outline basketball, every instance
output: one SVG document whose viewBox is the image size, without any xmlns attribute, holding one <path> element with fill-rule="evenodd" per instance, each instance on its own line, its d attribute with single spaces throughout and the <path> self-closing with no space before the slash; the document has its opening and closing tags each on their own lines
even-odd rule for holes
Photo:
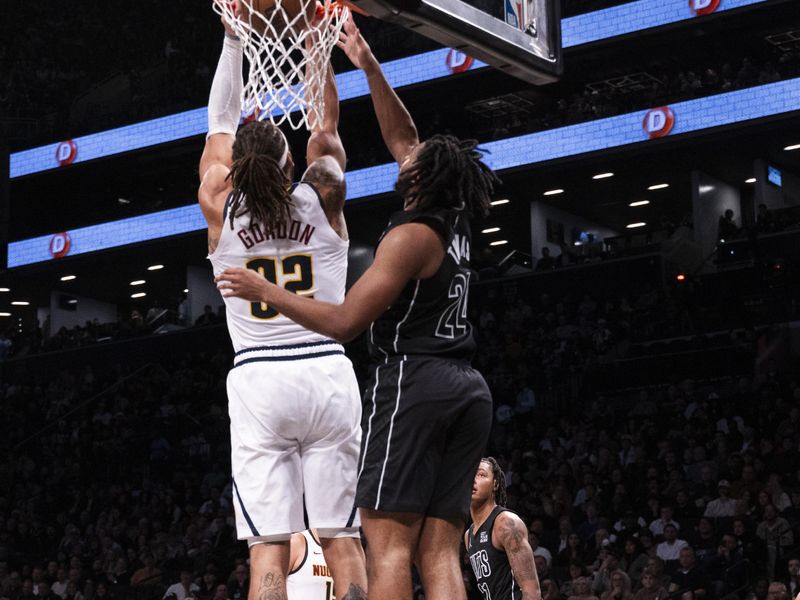
<svg viewBox="0 0 800 600">
<path fill-rule="evenodd" d="M 305 12 L 305 18 L 298 19 L 292 26 L 295 31 L 301 31 L 307 28 L 309 23 L 313 20 L 316 9 L 316 2 L 312 0 L 235 0 L 239 16 L 242 20 L 251 22 L 252 28 L 260 34 L 264 34 L 267 29 L 267 22 L 271 22 L 275 31 L 280 35 L 300 13 Z M 284 15 L 274 14 L 278 3 Z"/>
</svg>

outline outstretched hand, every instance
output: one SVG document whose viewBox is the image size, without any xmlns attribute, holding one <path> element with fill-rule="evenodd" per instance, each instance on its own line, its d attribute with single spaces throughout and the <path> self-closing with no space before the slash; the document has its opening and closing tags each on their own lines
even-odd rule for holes
<svg viewBox="0 0 800 600">
<path fill-rule="evenodd" d="M 364 70 L 376 62 L 370 47 L 364 39 L 354 21 L 352 13 L 350 13 L 345 22 L 342 30 L 339 35 L 339 40 L 336 45 L 342 49 L 355 67 L 359 69 Z"/>
</svg>

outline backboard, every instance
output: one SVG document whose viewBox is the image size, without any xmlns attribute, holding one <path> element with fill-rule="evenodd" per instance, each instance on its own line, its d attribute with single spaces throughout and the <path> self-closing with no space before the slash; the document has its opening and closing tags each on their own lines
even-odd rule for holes
<svg viewBox="0 0 800 600">
<path fill-rule="evenodd" d="M 559 0 L 472 0 L 468 3 L 462 0 L 352 0 L 353 4 L 373 16 L 405 27 L 532 84 L 540 85 L 557 81 L 563 70 Z"/>
</svg>

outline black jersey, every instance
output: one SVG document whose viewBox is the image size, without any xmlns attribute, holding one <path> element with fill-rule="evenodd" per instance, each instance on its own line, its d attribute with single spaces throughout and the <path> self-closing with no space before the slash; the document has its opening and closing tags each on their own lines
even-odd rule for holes
<svg viewBox="0 0 800 600">
<path fill-rule="evenodd" d="M 400 211 L 393 215 L 381 239 L 396 226 L 412 222 L 421 222 L 430 226 L 442 236 L 447 251 L 437 272 L 428 279 L 410 281 L 390 308 L 373 323 L 369 332 L 370 353 L 374 359 L 384 359 L 390 356 L 423 354 L 461 359 L 470 359 L 475 349 L 471 325 L 467 318 L 467 303 L 471 272 L 469 268 L 471 233 L 468 215 L 465 210 L 442 209 L 433 211 Z"/>
<path fill-rule="evenodd" d="M 514 578 L 508 558 L 505 552 L 494 547 L 492 543 L 492 531 L 494 523 L 498 515 L 507 510 L 503 507 L 496 506 L 478 530 L 473 532 L 471 525 L 467 532 L 467 551 L 472 568 L 477 581 L 477 586 L 484 600 L 515 600 L 522 597 L 521 590 Z"/>
</svg>

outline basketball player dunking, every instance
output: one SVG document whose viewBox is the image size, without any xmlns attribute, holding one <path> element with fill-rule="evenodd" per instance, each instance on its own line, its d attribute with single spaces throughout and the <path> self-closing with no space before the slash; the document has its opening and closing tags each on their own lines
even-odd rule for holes
<svg viewBox="0 0 800 600">
<path fill-rule="evenodd" d="M 327 561 L 333 574 L 339 600 L 365 599 L 366 573 L 358 526 L 353 509 L 360 438 L 361 401 L 353 369 L 340 344 L 300 326 L 268 304 L 226 297 L 227 324 L 236 355 L 227 382 L 231 428 L 231 456 L 238 538 L 249 541 L 251 564 L 250 598 L 285 599 L 291 534 L 306 528 L 303 515 L 304 504 L 310 525 L 318 530 Z M 321 300 L 336 303 L 344 298 L 348 243 L 343 213 L 345 153 L 338 134 L 338 96 L 332 71 L 328 67 L 324 120 L 312 132 L 307 145 L 308 168 L 298 185 L 291 186 L 294 162 L 285 136 L 270 122 L 252 122 L 239 129 L 242 58 L 241 44 L 227 27 L 224 45 L 210 93 L 208 138 L 200 163 L 199 203 L 208 224 L 208 253 L 216 275 L 229 267 L 243 267 L 293 293 L 313 293 Z"/>
<path fill-rule="evenodd" d="M 482 459 L 474 480 L 470 510 L 472 523 L 465 533 L 465 544 L 471 565 L 484 600 L 541 600 L 541 593 L 532 550 L 528 541 L 527 528 L 519 516 L 505 508 L 505 477 L 494 457 Z"/>
<path fill-rule="evenodd" d="M 366 538 L 370 596 L 380 600 L 411 600 L 411 564 L 417 562 L 427 600 L 466 600 L 458 551 L 468 515 L 471 485 L 489 434 L 492 401 L 485 380 L 468 364 L 475 347 L 467 312 L 471 232 L 470 215 L 486 213 L 497 178 L 482 161 L 475 142 L 437 135 L 420 144 L 413 120 L 384 77 L 379 64 L 352 21 L 348 21 L 339 43 L 355 66 L 365 71 L 384 141 L 400 167 L 396 188 L 404 200 L 404 209 L 393 216 L 378 245 L 373 264 L 353 286 L 341 305 L 288 293 L 247 269 L 228 269 L 216 279 L 224 295 L 264 302 L 306 327 L 339 340 L 350 340 L 369 326 L 370 351 L 376 363 L 367 392 L 357 499 Z"/>
</svg>

